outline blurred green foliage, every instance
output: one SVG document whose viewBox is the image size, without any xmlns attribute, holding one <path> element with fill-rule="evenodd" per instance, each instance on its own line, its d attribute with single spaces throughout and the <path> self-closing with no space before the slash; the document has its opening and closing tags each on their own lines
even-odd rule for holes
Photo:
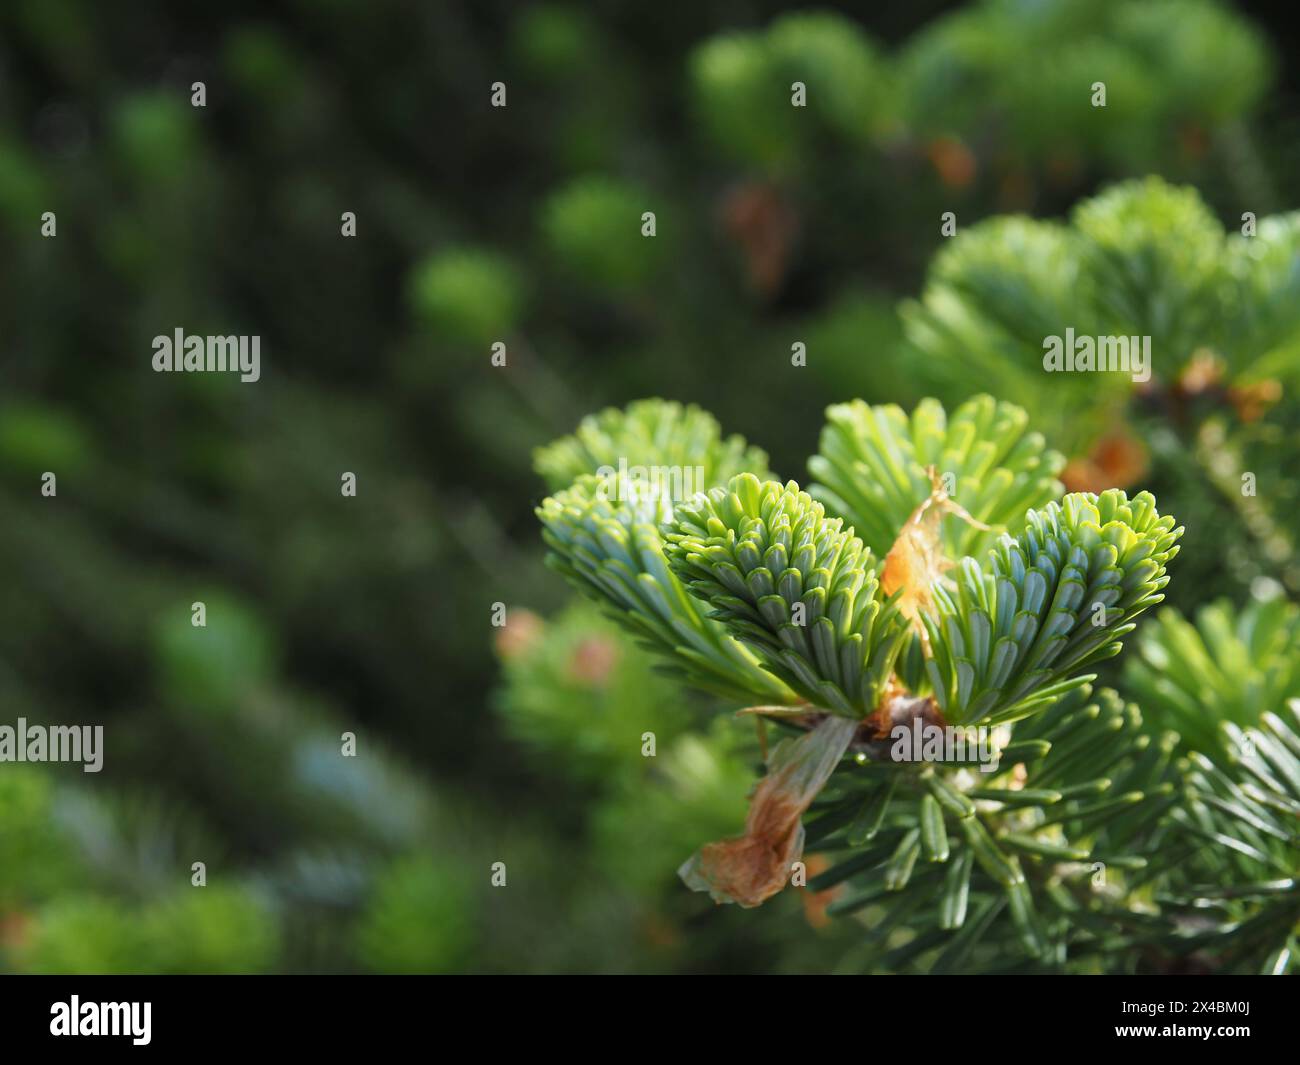
<svg viewBox="0 0 1300 1065">
<path fill-rule="evenodd" d="M 377 884 L 358 929 L 358 954 L 366 966 L 379 972 L 410 973 L 455 971 L 470 962 L 474 936 L 471 920 L 474 908 L 473 894 L 464 871 L 453 862 L 435 863 L 428 855 L 406 859 L 385 871 Z"/>
<path fill-rule="evenodd" d="M 518 315 L 521 298 L 518 282 L 506 258 L 475 249 L 459 250 L 452 249 L 433 256 L 417 268 L 411 281 L 411 303 L 438 334 L 482 348 L 493 337 L 512 327 Z"/>
</svg>

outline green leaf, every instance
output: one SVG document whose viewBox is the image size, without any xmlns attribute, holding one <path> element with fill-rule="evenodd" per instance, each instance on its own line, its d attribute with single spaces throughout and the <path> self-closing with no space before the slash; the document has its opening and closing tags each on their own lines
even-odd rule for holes
<svg viewBox="0 0 1300 1065">
<path fill-rule="evenodd" d="M 880 594 L 875 561 L 864 545 L 794 483 L 761 482 L 752 474 L 741 474 L 728 484 L 679 505 L 666 526 L 665 554 L 673 572 L 692 593 L 715 608 L 713 615 L 759 656 L 765 665 L 810 703 L 848 716 L 863 716 L 876 708 L 908 631 L 895 605 Z"/>
<path fill-rule="evenodd" d="M 953 930 L 960 929 L 965 922 L 970 890 L 970 876 L 973 864 L 973 851 L 968 847 L 961 850 L 957 859 L 950 864 L 944 884 L 940 916 L 940 924 L 944 929 Z"/>
<path fill-rule="evenodd" d="M 1025 529 L 1017 537 L 1002 536 L 983 564 L 964 559 L 954 591 L 940 585 L 934 588 L 934 612 L 923 615 L 934 656 L 926 665 L 937 701 L 947 721 L 958 724 L 1015 719 L 1018 709 L 1053 700 L 1088 679 L 1080 671 L 1119 649 L 1119 638 L 1133 629 L 1133 618 L 1161 599 L 1168 580 L 1164 567 L 1177 553 L 1176 541 L 1182 532 L 1169 517 L 1161 517 L 1149 492 L 1130 499 L 1116 489 L 1099 495 L 1073 494 L 1028 515 Z M 989 626 L 997 652 L 985 658 L 971 655 L 974 626 Z"/>
<path fill-rule="evenodd" d="M 613 479 L 623 470 L 630 480 L 666 486 L 664 494 L 672 503 L 723 483 L 742 471 L 768 478 L 767 455 L 737 435 L 724 437 L 715 418 L 700 407 L 652 398 L 631 402 L 625 409 L 609 408 L 583 419 L 575 432 L 534 451 L 534 466 L 552 492 L 561 490 L 582 476 L 603 473 Z"/>
<path fill-rule="evenodd" d="M 1046 448 L 1042 435 L 1027 431 L 1028 416 L 1023 409 L 982 394 L 964 402 L 949 416 L 935 399 L 922 400 L 909 417 L 897 406 L 870 406 L 860 400 L 829 407 L 818 454 L 808 461 L 814 481 L 808 493 L 823 503 L 829 513 L 843 518 L 878 556 L 885 556 L 914 510 L 931 495 L 932 485 L 926 469 L 932 465 L 948 487 L 950 496 L 978 521 L 996 527 L 1021 523 L 1027 509 L 1042 506 L 1061 495 L 1062 488 L 1056 477 L 1064 465 L 1064 457 Z M 954 520 L 943 529 L 946 553 L 951 557 L 984 552 L 992 544 L 995 534 Z"/>
<path fill-rule="evenodd" d="M 942 810 L 933 795 L 927 794 L 922 797 L 920 808 L 920 823 L 922 843 L 928 860 L 934 862 L 947 862 L 949 855 L 949 843 Z"/>
<path fill-rule="evenodd" d="M 691 684 L 737 702 L 783 704 L 798 701 L 791 690 L 762 667 L 754 655 L 726 633 L 720 624 L 704 616 L 666 564 L 663 538 L 656 522 L 670 510 L 666 500 L 634 492 L 624 499 L 612 500 L 605 480 L 587 475 L 544 501 L 537 511 L 550 552 L 548 562 L 586 595 L 605 605 L 611 617 L 631 631 L 647 649 L 665 657 L 676 671 Z"/>
<path fill-rule="evenodd" d="M 885 886 L 892 891 L 901 891 L 906 886 L 921 850 L 920 833 L 919 829 L 911 829 L 899 843 L 885 870 Z"/>
<path fill-rule="evenodd" d="M 1160 609 L 1137 641 L 1137 653 L 1126 660 L 1125 683 L 1153 725 L 1178 731 L 1185 747 L 1205 752 L 1224 751 L 1221 724 L 1226 720 L 1244 728 L 1258 724 L 1262 709 L 1283 705 L 1288 699 L 1300 697 L 1300 609 L 1281 598 L 1265 602 L 1253 602 L 1239 610 L 1223 599 L 1200 607 L 1193 624 L 1174 608 Z"/>
</svg>

